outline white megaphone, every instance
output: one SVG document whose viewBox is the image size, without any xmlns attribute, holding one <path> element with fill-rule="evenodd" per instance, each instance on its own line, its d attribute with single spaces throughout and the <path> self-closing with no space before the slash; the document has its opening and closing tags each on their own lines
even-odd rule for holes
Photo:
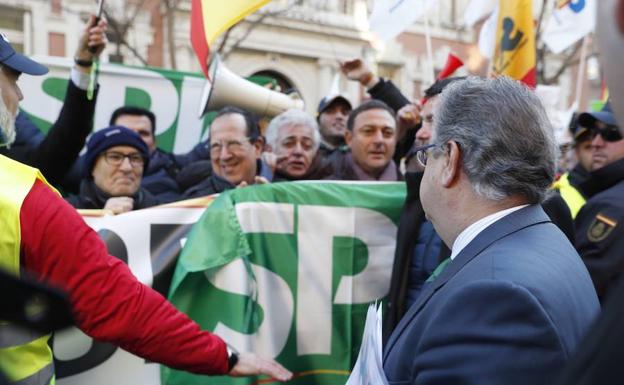
<svg viewBox="0 0 624 385">
<path fill-rule="evenodd" d="M 199 109 L 199 118 L 209 111 L 217 110 L 226 106 L 235 106 L 255 113 L 261 116 L 275 116 L 291 108 L 304 109 L 304 102 L 296 95 L 290 96 L 258 85 L 235 74 L 222 64 L 218 55 L 214 55 L 209 66 L 209 72 L 210 78 L 206 80 L 202 93 Z"/>
</svg>

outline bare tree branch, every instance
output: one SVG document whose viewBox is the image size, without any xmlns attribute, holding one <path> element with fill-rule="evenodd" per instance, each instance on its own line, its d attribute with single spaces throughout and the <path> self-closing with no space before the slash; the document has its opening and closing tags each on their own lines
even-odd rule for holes
<svg viewBox="0 0 624 385">
<path fill-rule="evenodd" d="M 537 81 L 538 83 L 543 82 L 545 75 L 545 58 L 546 50 L 544 44 L 537 48 L 537 45 L 540 41 L 542 26 L 544 18 L 545 11 L 548 1 L 549 0 L 543 0 L 541 10 L 536 28 L 535 40 L 536 44 L 536 57 Z"/>
<path fill-rule="evenodd" d="M 575 44 L 573 51 L 568 54 L 562 63 L 553 76 L 549 77 L 543 79 L 543 84 L 549 85 L 552 84 L 557 83 L 560 77 L 565 71 L 569 67 L 574 64 L 578 64 L 580 59 L 576 58 L 577 54 L 581 47 L 583 41 L 580 41 Z"/>
<path fill-rule="evenodd" d="M 168 54 L 170 62 L 171 68 L 175 70 L 177 69 L 176 49 L 175 40 L 175 15 L 180 0 L 166 0 L 165 2 L 166 12 L 165 16 L 167 23 L 167 32 Z"/>
<path fill-rule="evenodd" d="M 109 26 L 113 29 L 117 42 L 116 54 L 121 57 L 121 47 L 124 46 L 144 65 L 148 65 L 147 60 L 132 46 L 127 42 L 126 37 L 127 32 L 139 13 L 139 11 L 144 4 L 146 0 L 142 0 L 140 4 L 136 9 L 131 19 L 121 22 L 107 10 L 103 8 L 103 12 L 108 22 Z"/>
<path fill-rule="evenodd" d="M 225 33 L 217 50 L 217 52 L 221 55 L 222 55 L 225 48 L 225 46 L 229 38 L 229 36 L 231 32 L 235 27 L 239 25 L 238 23 L 227 29 L 226 33 Z"/>
</svg>

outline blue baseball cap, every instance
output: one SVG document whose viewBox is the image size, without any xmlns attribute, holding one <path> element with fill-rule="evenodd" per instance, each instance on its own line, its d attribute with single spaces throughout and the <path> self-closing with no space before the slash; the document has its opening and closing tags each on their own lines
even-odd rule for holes
<svg viewBox="0 0 624 385">
<path fill-rule="evenodd" d="M 597 112 L 588 112 L 582 113 L 579 117 L 578 121 L 581 126 L 588 128 L 593 128 L 596 121 L 599 121 L 605 124 L 614 126 L 618 126 L 618 125 L 615 119 L 615 116 L 612 110 L 610 102 L 606 102 L 601 111 Z"/>
<path fill-rule="evenodd" d="M 49 71 L 48 68 L 15 51 L 6 37 L 2 34 L 0 34 L 0 64 L 11 68 L 16 71 L 32 75 L 41 75 L 45 74 Z"/>
</svg>

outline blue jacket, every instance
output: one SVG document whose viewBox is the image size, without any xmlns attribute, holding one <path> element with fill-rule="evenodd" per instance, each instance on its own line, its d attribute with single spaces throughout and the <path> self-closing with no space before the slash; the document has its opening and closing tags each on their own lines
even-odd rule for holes
<svg viewBox="0 0 624 385">
<path fill-rule="evenodd" d="M 384 371 L 390 384 L 475 384 L 536 385 L 553 383 L 599 311 L 599 303 L 588 273 L 579 256 L 566 238 L 538 205 L 532 205 L 512 213 L 491 225 L 469 243 L 434 281 L 425 285 L 420 295 L 401 320 L 387 342 L 383 356 Z"/>
</svg>

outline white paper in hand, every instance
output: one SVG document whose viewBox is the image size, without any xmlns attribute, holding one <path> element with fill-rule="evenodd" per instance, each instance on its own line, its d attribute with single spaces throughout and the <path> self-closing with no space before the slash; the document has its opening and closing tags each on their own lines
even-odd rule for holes
<svg viewBox="0 0 624 385">
<path fill-rule="evenodd" d="M 368 309 L 362 342 L 357 360 L 346 385 L 389 385 L 383 370 L 382 359 L 382 312 L 381 305 L 371 304 Z"/>
</svg>

